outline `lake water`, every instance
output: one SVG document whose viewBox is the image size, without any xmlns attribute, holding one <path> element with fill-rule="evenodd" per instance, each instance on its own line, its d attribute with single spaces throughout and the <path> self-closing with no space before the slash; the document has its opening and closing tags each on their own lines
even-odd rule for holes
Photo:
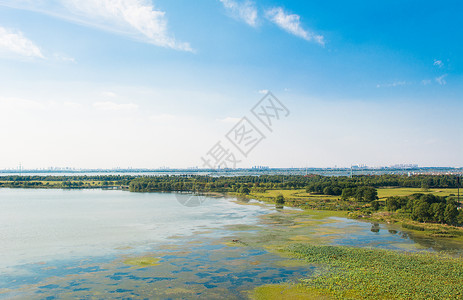
<svg viewBox="0 0 463 300">
<path fill-rule="evenodd" d="M 266 250 L 274 244 L 289 241 L 314 241 L 318 243 L 385 248 L 408 251 L 461 250 L 461 245 L 442 240 L 421 239 L 396 228 L 341 218 L 312 215 L 295 210 L 278 210 L 268 205 L 253 203 L 242 203 L 230 198 L 206 198 L 204 202 L 194 196 L 191 203 L 202 203 L 198 206 L 183 206 L 178 200 L 178 194 L 162 193 L 135 193 L 113 190 L 68 190 L 0 189 L 0 298 L 36 299 L 75 298 L 191 298 L 238 299 L 246 297 L 249 290 L 260 285 L 293 280 L 312 275 L 314 268 L 297 261 L 285 259 Z"/>
<path fill-rule="evenodd" d="M 116 253 L 118 247 L 133 247 L 139 249 L 149 249 L 149 245 L 164 242 L 171 236 L 187 236 L 201 228 L 221 227 L 228 224 L 256 222 L 256 217 L 269 211 L 257 206 L 243 207 L 233 202 L 220 199 L 206 201 L 203 205 L 194 208 L 181 205 L 171 193 L 132 193 L 119 191 L 99 190 L 27 190 L 0 189 L 0 268 L 55 258 L 75 258 L 104 255 Z"/>
</svg>

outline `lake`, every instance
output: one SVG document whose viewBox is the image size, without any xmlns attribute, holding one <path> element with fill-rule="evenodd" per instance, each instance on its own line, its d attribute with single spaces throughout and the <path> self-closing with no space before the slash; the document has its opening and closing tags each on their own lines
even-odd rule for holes
<svg viewBox="0 0 463 300">
<path fill-rule="evenodd" d="M 169 193 L 134 193 L 116 190 L 68 190 L 0 189 L 0 298 L 37 299 L 84 298 L 188 298 L 243 299 L 255 286 L 290 281 L 309 276 L 315 272 L 315 267 L 306 265 L 300 261 L 279 256 L 271 249 L 284 242 L 309 240 L 321 244 L 328 244 L 384 248 L 403 251 L 427 251 L 444 250 L 461 255 L 462 245 L 448 240 L 423 238 L 395 227 L 352 220 L 323 213 L 310 213 L 292 209 L 279 209 L 254 201 L 241 201 L 234 198 L 216 197 L 202 197 Z"/>
</svg>

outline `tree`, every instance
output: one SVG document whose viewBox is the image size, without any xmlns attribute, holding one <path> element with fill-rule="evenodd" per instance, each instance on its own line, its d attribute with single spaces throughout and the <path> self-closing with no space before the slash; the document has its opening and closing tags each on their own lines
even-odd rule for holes
<svg viewBox="0 0 463 300">
<path fill-rule="evenodd" d="M 379 208 L 379 203 L 375 200 L 373 201 L 371 201 L 371 206 L 373 210 L 377 211 Z"/>
<path fill-rule="evenodd" d="M 364 190 L 364 200 L 367 201 L 373 201 L 378 199 L 377 192 L 377 190 L 375 188 L 371 187 L 365 187 Z"/>
<path fill-rule="evenodd" d="M 430 215 L 433 221 L 440 223 L 444 223 L 445 222 L 444 213 L 446 206 L 445 204 L 441 202 L 442 203 L 434 203 L 430 205 Z"/>
<path fill-rule="evenodd" d="M 345 200 L 346 200 L 354 196 L 355 193 L 354 189 L 350 188 L 344 188 L 342 191 L 341 197 Z"/>
<path fill-rule="evenodd" d="M 336 187 L 333 188 L 333 194 L 331 195 L 335 195 L 337 196 L 341 195 L 342 191 L 342 190 L 341 188 L 336 186 Z"/>
<path fill-rule="evenodd" d="M 413 208 L 412 215 L 412 219 L 420 222 L 425 222 L 429 220 L 429 209 L 430 205 L 426 202 L 421 200 L 417 200 L 414 205 Z"/>
<path fill-rule="evenodd" d="M 239 192 L 242 194 L 248 195 L 250 193 L 250 189 L 248 187 L 244 186 L 240 188 Z"/>
<path fill-rule="evenodd" d="M 388 211 L 395 211 L 400 208 L 400 203 L 398 197 L 388 197 L 386 201 L 386 207 Z"/>
<path fill-rule="evenodd" d="M 459 212 L 457 219 L 457 221 L 459 225 L 463 225 L 463 209 L 460 209 Z"/>
<path fill-rule="evenodd" d="M 285 202 L 284 196 L 281 194 L 279 194 L 276 198 L 275 203 L 276 201 L 276 205 L 277 204 L 283 205 Z"/>
<path fill-rule="evenodd" d="M 422 180 L 421 187 L 422 191 L 429 191 L 429 184 L 427 182 L 423 181 Z"/>
<path fill-rule="evenodd" d="M 456 223 L 456 218 L 458 215 L 458 211 L 456 205 L 452 203 L 448 203 L 445 209 L 444 214 L 444 222 L 451 225 Z"/>
<path fill-rule="evenodd" d="M 360 202 L 370 202 L 375 200 L 378 198 L 377 195 L 377 191 L 375 188 L 371 187 L 361 187 L 356 189 L 355 198 Z"/>
<path fill-rule="evenodd" d="M 323 194 L 328 195 L 333 195 L 333 188 L 330 186 L 328 186 L 324 188 L 323 193 Z"/>
</svg>

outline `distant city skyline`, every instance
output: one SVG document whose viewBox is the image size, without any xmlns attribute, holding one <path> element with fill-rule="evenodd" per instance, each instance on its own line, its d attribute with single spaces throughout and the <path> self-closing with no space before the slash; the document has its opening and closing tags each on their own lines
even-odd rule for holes
<svg viewBox="0 0 463 300">
<path fill-rule="evenodd" d="M 25 172 L 32 171 L 32 172 L 39 171 L 45 171 L 49 172 L 58 171 L 99 171 L 97 170 L 106 171 L 123 171 L 140 170 L 159 171 L 188 170 L 194 171 L 197 170 L 231 170 L 229 171 L 238 170 L 263 170 L 288 169 L 295 169 L 299 170 L 310 169 L 368 169 L 376 170 L 381 169 L 463 169 L 463 167 L 440 166 L 434 167 L 426 166 L 422 166 L 415 164 L 398 164 L 382 166 L 370 166 L 362 164 L 354 164 L 349 166 L 330 166 L 324 167 L 302 166 L 280 167 L 261 166 L 243 167 L 238 167 L 234 169 L 230 168 L 215 168 L 213 169 L 196 166 L 190 167 L 185 167 L 173 168 L 169 167 L 147 168 L 124 167 L 104 168 L 85 168 L 63 167 L 54 166 L 41 168 L 24 168 L 22 165 L 15 168 L 10 168 L 0 169 L 0 171 L 21 171 Z"/>
<path fill-rule="evenodd" d="M 49 166 L 106 169 L 122 166 L 153 169 L 165 166 L 173 168 L 203 167 L 201 158 L 220 140 L 227 141 L 226 135 L 245 115 L 266 137 L 248 154 L 241 154 L 239 167 L 265 166 L 278 167 L 312 167 L 349 166 L 357 163 L 380 166 L 409 163 L 432 167 L 463 167 L 463 46 L 462 1 L 407 1 L 367 2 L 363 1 L 227 0 L 190 1 L 148 0 L 99 1 L 95 0 L 46 1 L 0 0 L 0 126 L 2 130 L 0 153 L 0 169 L 15 169 L 21 164 L 27 168 L 45 168 Z M 270 90 L 291 113 L 270 131 L 253 116 L 251 109 Z"/>
</svg>

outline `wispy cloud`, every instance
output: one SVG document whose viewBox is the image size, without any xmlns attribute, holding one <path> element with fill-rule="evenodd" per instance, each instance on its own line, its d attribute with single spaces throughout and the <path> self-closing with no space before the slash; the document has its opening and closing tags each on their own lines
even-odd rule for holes
<svg viewBox="0 0 463 300">
<path fill-rule="evenodd" d="M 121 104 L 109 101 L 105 101 L 103 102 L 97 102 L 93 103 L 93 106 L 98 109 L 102 110 L 111 111 L 124 111 L 137 110 L 139 105 L 132 103 Z"/>
<path fill-rule="evenodd" d="M 41 51 L 39 47 L 30 40 L 24 36 L 22 32 L 0 27 L 0 52 L 17 55 L 25 57 L 35 58 L 39 58 L 43 59 L 45 58 Z"/>
<path fill-rule="evenodd" d="M 442 60 L 436 60 L 435 58 L 433 65 L 438 67 L 441 68 L 444 66 L 444 62 L 443 64 Z"/>
<path fill-rule="evenodd" d="M 300 21 L 300 16 L 296 14 L 290 14 L 284 11 L 282 7 L 279 7 L 266 10 L 266 17 L 272 22 L 284 30 L 294 35 L 309 41 L 315 42 L 321 45 L 325 44 L 323 35 L 318 35 L 314 33 L 303 28 Z"/>
<path fill-rule="evenodd" d="M 82 108 L 82 104 L 76 102 L 70 101 L 59 101 L 49 100 L 45 101 L 41 100 L 34 100 L 26 98 L 10 97 L 0 97 L 0 112 L 5 112 L 9 113 L 13 111 L 16 113 L 21 113 L 29 111 L 31 112 L 50 111 L 55 111 L 64 108 L 71 110 L 79 109 Z"/>
<path fill-rule="evenodd" d="M 431 84 L 432 81 L 429 79 L 425 79 L 420 82 L 424 85 L 428 85 Z"/>
<path fill-rule="evenodd" d="M 9 110 L 13 111 L 28 110 L 39 110 L 44 109 L 48 106 L 47 105 L 41 102 L 27 99 L 20 98 L 16 98 L 0 97 L 0 111 L 4 112 Z"/>
<path fill-rule="evenodd" d="M 435 79 L 436 82 L 441 85 L 446 85 L 447 81 L 446 83 L 445 77 L 446 78 L 448 74 L 444 74 L 444 75 L 437 77 Z"/>
<path fill-rule="evenodd" d="M 236 17 L 241 19 L 249 25 L 253 27 L 257 25 L 258 13 L 257 9 L 254 2 L 248 0 L 239 2 L 235 0 L 219 0 L 224 6 L 227 9 Z"/>
<path fill-rule="evenodd" d="M 57 61 L 69 63 L 77 63 L 75 59 L 72 57 L 59 53 L 55 53 L 53 56 Z"/>
<path fill-rule="evenodd" d="M 117 96 L 117 94 L 113 92 L 109 91 L 105 91 L 101 93 L 102 96 L 108 98 L 116 98 Z"/>
<path fill-rule="evenodd" d="M 258 93 L 260 94 L 264 94 L 264 95 L 268 93 L 270 91 L 266 89 L 261 89 L 263 90 L 259 90 Z"/>
<path fill-rule="evenodd" d="M 409 82 L 403 81 L 396 81 L 389 83 L 377 84 L 376 86 L 377 88 L 388 87 L 393 87 L 404 86 L 410 84 Z"/>
<path fill-rule="evenodd" d="M 47 2 L 48 1 L 12 0 L 2 0 L 0 4 L 40 12 L 64 19 L 73 22 L 140 39 L 146 42 L 163 47 L 186 51 L 192 51 L 191 46 L 187 43 L 177 41 L 169 34 L 167 26 L 167 19 L 164 12 L 155 8 L 150 0 L 59 0 Z"/>
</svg>

